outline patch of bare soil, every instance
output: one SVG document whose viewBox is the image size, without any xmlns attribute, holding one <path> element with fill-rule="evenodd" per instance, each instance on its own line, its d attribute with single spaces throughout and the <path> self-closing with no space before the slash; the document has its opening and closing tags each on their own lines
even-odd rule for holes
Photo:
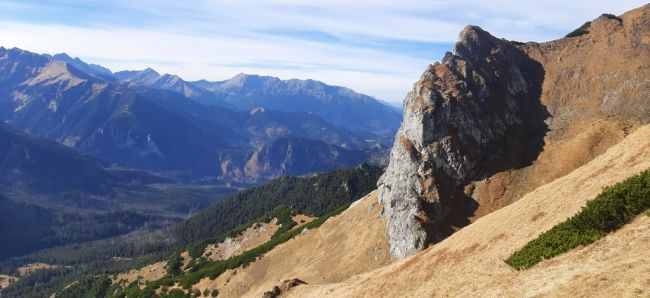
<svg viewBox="0 0 650 298">
<path fill-rule="evenodd" d="M 116 278 L 113 279 L 113 283 L 117 283 L 121 281 L 125 281 L 129 284 L 137 280 L 142 287 L 146 282 L 151 281 L 158 280 L 166 275 L 166 271 L 165 267 L 167 262 L 163 261 L 148 265 L 144 267 L 138 269 L 134 269 L 129 271 L 125 273 L 118 274 Z"/>
<path fill-rule="evenodd" d="M 223 242 L 216 244 L 209 244 L 206 248 L 204 255 L 213 261 L 222 260 L 239 255 L 244 252 L 265 243 L 269 241 L 274 234 L 280 229 L 281 225 L 278 224 L 276 217 L 268 223 L 263 223 L 255 224 L 247 229 L 239 236 L 232 238 L 228 238 Z"/>
<path fill-rule="evenodd" d="M 309 215 L 303 214 L 299 214 L 292 216 L 292 221 L 293 221 L 297 224 L 291 230 L 296 229 L 302 226 L 311 222 L 318 218 Z"/>
<path fill-rule="evenodd" d="M 19 278 L 17 277 L 8 275 L 0 274 L 0 289 L 2 289 L 7 288 L 10 284 L 19 280 Z"/>
<path fill-rule="evenodd" d="M 40 270 L 44 270 L 60 268 L 70 268 L 70 266 L 64 266 L 52 265 L 44 263 L 33 263 L 31 264 L 25 265 L 18 268 L 17 269 L 18 274 L 20 277 L 24 277 L 31 274 L 36 271 Z"/>
</svg>

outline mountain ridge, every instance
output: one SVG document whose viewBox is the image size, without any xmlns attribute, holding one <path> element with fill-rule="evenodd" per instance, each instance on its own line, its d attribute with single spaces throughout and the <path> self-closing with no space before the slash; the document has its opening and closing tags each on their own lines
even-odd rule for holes
<svg viewBox="0 0 650 298">
<path fill-rule="evenodd" d="M 385 154 L 375 149 L 376 145 L 388 141 L 369 133 L 354 133 L 329 123 L 325 119 L 305 113 L 271 112 L 255 115 L 218 106 L 204 106 L 173 90 L 134 87 L 82 71 L 67 62 L 17 49 L 5 50 L 0 51 L 0 76 L 4 87 L 0 92 L 1 119 L 26 132 L 54 140 L 118 166 L 155 171 L 170 178 L 186 181 L 215 181 L 222 183 L 252 184 L 267 181 L 273 177 L 246 176 L 240 173 L 254 152 L 277 137 L 292 136 L 315 140 L 324 144 L 355 150 L 368 151 L 362 161 L 370 161 L 372 155 Z M 327 160 L 335 160 L 333 155 L 314 168 L 325 170 L 354 166 L 355 159 L 343 164 L 327 164 Z M 165 77 L 150 69 L 144 79 L 154 82 Z M 302 119 L 302 122 L 288 121 L 293 118 Z M 137 72 L 126 75 L 138 76 Z"/>
</svg>

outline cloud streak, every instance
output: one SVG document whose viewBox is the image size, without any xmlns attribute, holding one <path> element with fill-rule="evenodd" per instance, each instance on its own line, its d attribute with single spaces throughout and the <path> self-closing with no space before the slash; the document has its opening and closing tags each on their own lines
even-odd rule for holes
<svg viewBox="0 0 650 298">
<path fill-rule="evenodd" d="M 164 72 L 178 74 L 190 80 L 203 78 L 211 80 L 225 79 L 240 72 L 265 74 L 288 78 L 313 78 L 332 84 L 348 86 L 358 91 L 391 101 L 400 101 L 427 65 L 441 58 L 445 51 L 450 49 L 458 33 L 465 24 L 477 24 L 498 36 L 521 41 L 535 40 L 542 41 L 557 38 L 584 22 L 604 12 L 619 13 L 644 4 L 640 1 L 528 1 L 524 3 L 511 1 L 474 2 L 465 0 L 457 1 L 320 0 L 304 1 L 281 0 L 251 1 L 195 0 L 190 5 L 187 1 L 119 0 L 108 1 L 88 0 L 60 0 L 34 1 L 0 0 L 0 45 L 21 47 L 28 50 L 46 53 L 66 52 L 91 62 L 105 65 L 113 70 L 138 69 L 150 66 Z"/>
</svg>

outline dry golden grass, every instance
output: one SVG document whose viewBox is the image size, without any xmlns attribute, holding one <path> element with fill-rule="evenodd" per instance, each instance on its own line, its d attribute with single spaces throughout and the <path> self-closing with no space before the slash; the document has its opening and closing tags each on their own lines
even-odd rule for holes
<svg viewBox="0 0 650 298">
<path fill-rule="evenodd" d="M 377 203 L 376 193 L 372 193 L 353 205 L 340 215 L 330 219 L 317 229 L 310 230 L 279 246 L 246 268 L 239 268 L 235 270 L 229 270 L 213 281 L 207 278 L 200 281 L 194 288 L 200 290 L 217 288 L 220 292 L 220 297 L 261 297 L 264 292 L 271 289 L 285 280 L 297 278 L 311 284 L 322 284 L 343 281 L 357 274 L 378 268 L 389 263 L 388 245 L 385 233 L 385 221 L 380 215 L 380 207 Z"/>
<path fill-rule="evenodd" d="M 570 173 L 531 192 L 518 201 L 483 217 L 444 240 L 421 253 L 383 268 L 353 277 L 344 282 L 327 285 L 304 285 L 291 290 L 288 296 L 299 297 L 520 297 L 544 296 L 561 297 L 571 296 L 632 297 L 650 296 L 650 227 L 650 219 L 642 215 L 631 224 L 591 245 L 543 262 L 528 270 L 517 272 L 502 262 L 512 253 L 540 234 L 578 212 L 587 201 L 594 198 L 604 187 L 621 181 L 650 167 L 650 126 L 644 126 L 594 160 Z"/>
<path fill-rule="evenodd" d="M 22 277 L 26 276 L 34 272 L 39 270 L 43 270 L 61 268 L 63 267 L 70 268 L 70 266 L 64 266 L 52 265 L 44 263 L 31 263 L 33 264 L 28 264 L 17 268 L 18 276 Z"/>
<path fill-rule="evenodd" d="M 306 224 L 311 222 L 318 218 L 309 215 L 303 214 L 299 214 L 292 216 L 292 221 L 293 221 L 297 224 L 291 230 L 296 229 Z"/>
<path fill-rule="evenodd" d="M 20 279 L 17 277 L 8 275 L 0 274 L 0 289 L 3 289 L 7 287 L 12 283 L 17 281 Z"/>
<path fill-rule="evenodd" d="M 166 275 L 166 271 L 165 267 L 167 262 L 163 261 L 152 264 L 146 266 L 138 269 L 131 270 L 125 273 L 118 274 L 116 278 L 113 279 L 113 284 L 122 281 L 126 281 L 128 285 L 134 281 L 139 280 L 142 288 L 144 283 L 162 278 Z"/>
<path fill-rule="evenodd" d="M 44 270 L 60 268 L 72 268 L 69 266 L 62 266 L 52 265 L 44 263 L 33 263 L 18 267 L 16 270 L 19 276 L 15 276 L 0 274 L 0 289 L 6 288 L 12 283 L 17 281 L 21 278 L 29 275 L 36 271 L 40 270 Z"/>
</svg>

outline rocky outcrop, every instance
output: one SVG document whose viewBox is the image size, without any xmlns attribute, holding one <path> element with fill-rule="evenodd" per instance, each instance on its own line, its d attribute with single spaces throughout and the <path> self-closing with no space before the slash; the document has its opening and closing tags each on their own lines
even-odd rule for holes
<svg viewBox="0 0 650 298">
<path fill-rule="evenodd" d="M 265 298 L 273 298 L 280 297 L 282 294 L 287 292 L 291 289 L 297 286 L 307 284 L 307 283 L 299 279 L 293 278 L 295 279 L 285 280 L 278 286 L 275 286 L 272 290 L 265 292 L 262 297 Z"/>
<path fill-rule="evenodd" d="M 468 183 L 504 168 L 521 167 L 531 163 L 541 148 L 546 127 L 543 121 L 548 115 L 539 101 L 543 71 L 540 65 L 531 59 L 514 44 L 494 37 L 477 26 L 468 26 L 461 33 L 453 53 L 447 53 L 441 63 L 431 64 L 404 100 L 404 120 L 396 136 L 388 168 L 378 183 L 380 201 L 384 206 L 388 224 L 387 231 L 391 244 L 391 255 L 403 257 L 421 250 L 429 243 L 443 238 L 471 214 L 473 203 L 471 196 L 472 190 Z"/>
</svg>

